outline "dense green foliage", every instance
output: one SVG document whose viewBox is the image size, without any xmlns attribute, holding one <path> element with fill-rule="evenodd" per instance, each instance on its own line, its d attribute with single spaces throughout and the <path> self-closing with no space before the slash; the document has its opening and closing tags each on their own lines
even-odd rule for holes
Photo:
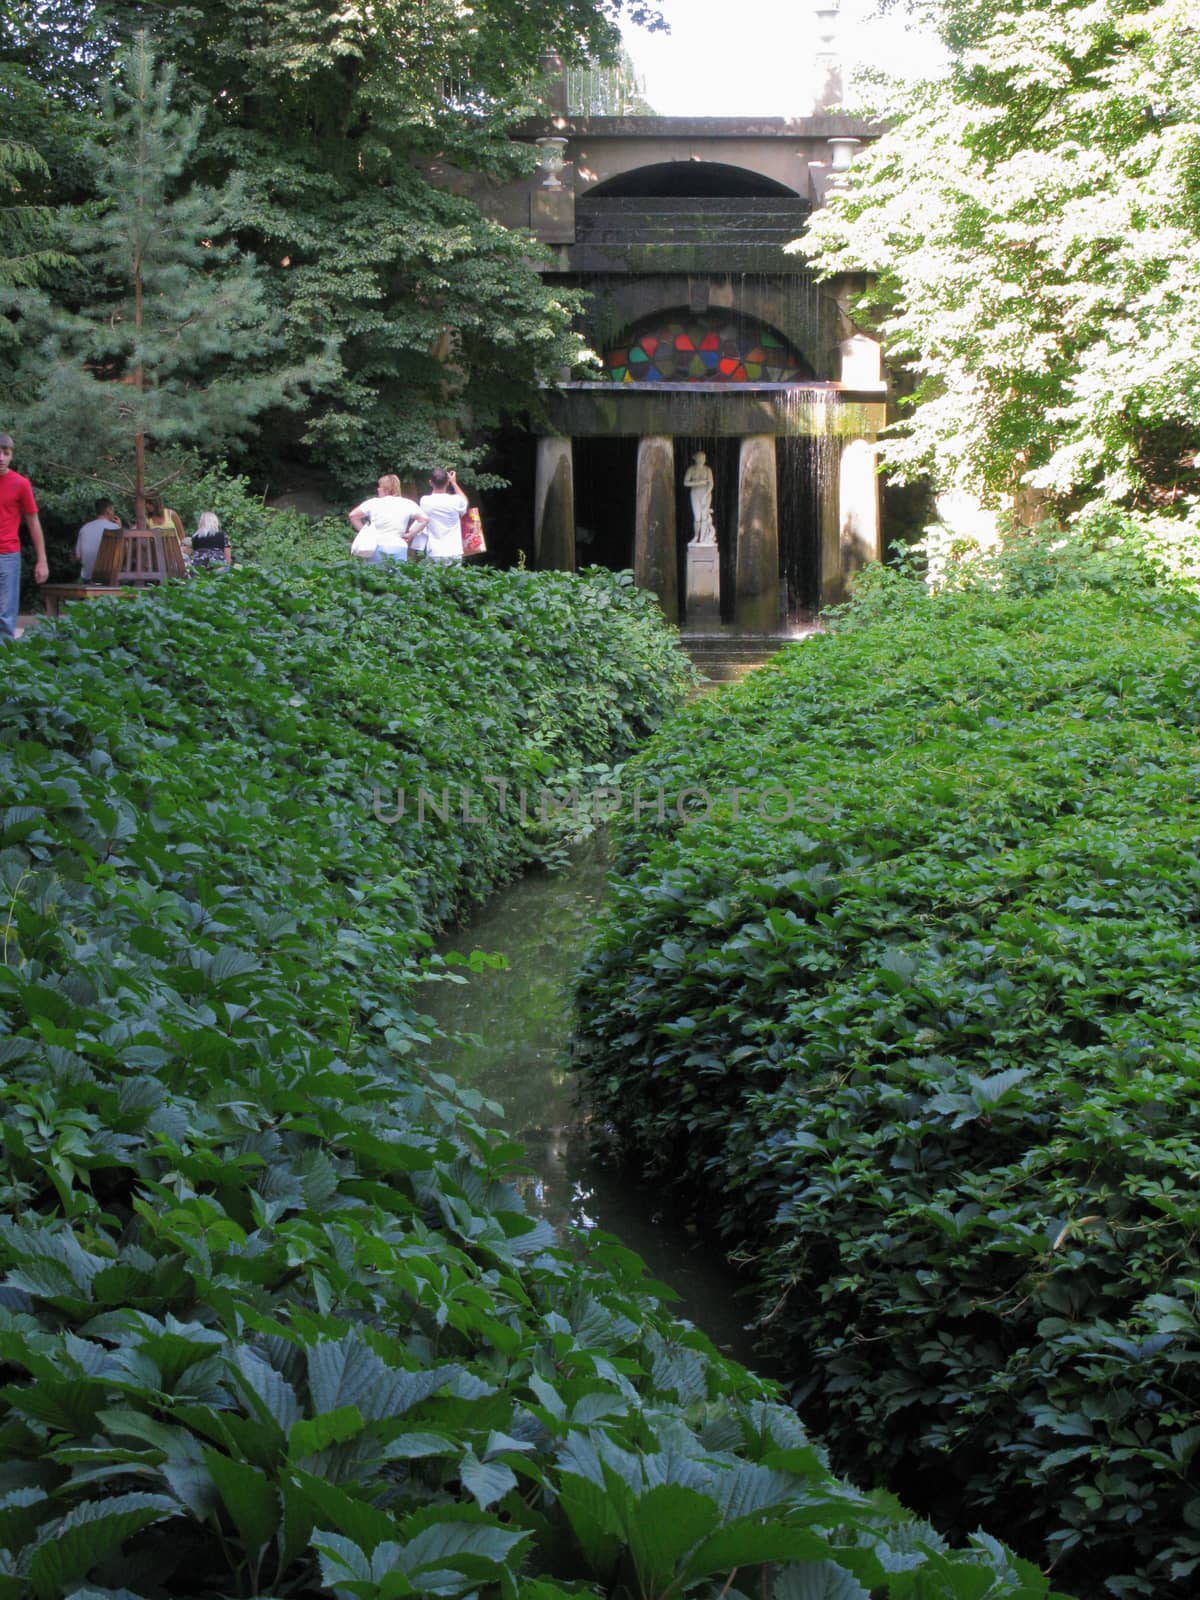
<svg viewBox="0 0 1200 1600">
<path fill-rule="evenodd" d="M 1089 497 L 1185 511 L 1200 490 L 1194 446 L 1200 402 L 1200 45 L 1190 0 L 1027 0 L 998 10 L 966 0 L 937 0 L 925 10 L 955 51 L 945 76 L 895 92 L 897 115 L 882 138 L 860 155 L 845 187 L 815 216 L 803 247 L 824 271 L 867 270 L 874 275 L 869 300 L 893 361 L 907 364 L 917 379 L 915 402 L 887 453 L 894 470 L 998 494 L 1033 485 L 1066 509 Z"/>
<path fill-rule="evenodd" d="M 193 471 L 185 471 L 169 492 L 171 506 L 179 512 L 189 530 L 194 528 L 201 512 L 214 511 L 231 542 L 235 562 L 287 569 L 312 563 L 341 564 L 347 559 L 353 532 L 345 516 L 313 517 L 292 508 L 267 506 L 252 492 L 248 478 L 231 473 L 223 462 L 201 471 L 197 462 Z"/>
<path fill-rule="evenodd" d="M 177 108 L 201 118 L 199 141 L 177 177 L 173 199 L 199 184 L 224 195 L 223 220 L 261 269 L 266 305 L 280 318 L 285 365 L 304 368 L 316 393 L 302 419 L 287 411 L 271 415 L 271 458 L 305 453 L 347 488 L 373 482 L 381 471 L 426 471 L 444 457 L 470 461 L 479 431 L 536 403 L 537 386 L 581 356 L 570 304 L 537 277 L 532 241 L 485 220 L 475 205 L 429 180 L 432 169 L 513 173 L 533 167 L 533 152 L 507 138 L 514 120 L 533 108 L 543 51 L 557 49 L 569 60 L 612 57 L 617 38 L 612 19 L 620 12 L 652 18 L 653 8 L 635 0 L 386 0 L 369 6 L 332 0 L 213 0 L 172 6 L 128 0 L 3 0 L 0 42 L 0 116 L 16 111 L 25 145 L 52 158 L 59 178 L 43 196 L 60 207 L 62 248 L 93 223 L 96 188 L 71 156 L 85 133 L 98 133 L 102 86 L 118 79 L 122 51 L 139 28 L 147 31 L 153 51 L 176 71 Z M 9 379 L 8 410 L 0 423 L 18 433 L 24 404 L 40 394 L 46 374 L 28 354 Z M 53 305 L 72 312 L 93 295 L 69 270 L 47 284 Z M 37 312 L 29 300 L 13 309 L 20 319 Z M 25 458 L 43 480 L 41 458 Z"/>
<path fill-rule="evenodd" d="M 15 140 L 0 140 L 0 297 L 0 307 L 9 304 L 11 292 L 34 283 L 54 266 L 65 264 L 65 257 L 48 247 L 51 230 L 51 216 L 46 208 L 30 202 L 28 195 L 30 180 L 39 181 L 49 175 L 45 160 L 32 147 Z M 0 317 L 0 340 L 10 342 L 16 337 L 7 318 Z"/>
<path fill-rule="evenodd" d="M 67 266 L 67 256 L 57 248 L 52 203 L 61 198 L 74 177 L 73 149 L 79 138 L 72 113 L 65 109 L 59 114 L 48 107 L 44 87 L 33 79 L 19 51 L 13 48 L 19 27 L 16 9 L 28 15 L 32 8 L 23 0 L 0 0 L 0 261 L 0 343 L 8 344 L 16 340 L 11 315 L 30 286 L 37 283 L 51 268 Z"/>
<path fill-rule="evenodd" d="M 695 1332 L 670 1320 L 638 1259 L 603 1236 L 562 1244 L 516 1192 L 521 1150 L 474 1122 L 478 1101 L 420 1065 L 426 1026 L 418 1008 L 422 931 L 455 915 L 528 854 L 518 810 L 416 818 L 414 788 L 525 782 L 626 752 L 679 694 L 685 669 L 651 602 L 619 579 L 346 568 L 288 581 L 248 572 L 76 610 L 8 654 L 2 744 L 0 1128 L 5 1154 L 0 1202 L 0 1591 L 6 1600 L 199 1600 L 203 1597 L 504 1597 L 742 1595 L 734 1577 L 779 1600 L 1038 1600 L 1047 1586 L 988 1539 L 956 1553 L 881 1497 L 867 1498 L 833 1479 L 793 1415 Z M 408 787 L 403 817 L 372 799 Z"/>
<path fill-rule="evenodd" d="M 1007 591 L 983 585 L 931 599 L 918 584 L 875 568 L 866 623 L 797 646 L 742 685 L 693 706 L 639 757 L 625 781 L 666 789 L 665 815 L 626 816 L 610 911 L 583 978 L 579 1060 L 591 1098 L 620 1147 L 716 1227 L 754 1276 L 763 1336 L 793 1371 L 803 1414 L 853 1470 L 875 1472 L 953 1525 L 994 1526 L 1078 1594 L 1188 1596 L 1200 1566 L 1200 1500 L 1195 1483 L 1200 1357 L 1195 1190 L 1200 1182 L 1200 998 L 1198 994 L 1200 625 L 1195 599 L 1144 585 L 1123 561 L 1063 548 L 1011 557 Z M 720 797 L 738 785 L 740 816 L 719 798 L 709 818 L 671 804 L 684 789 Z"/>
</svg>

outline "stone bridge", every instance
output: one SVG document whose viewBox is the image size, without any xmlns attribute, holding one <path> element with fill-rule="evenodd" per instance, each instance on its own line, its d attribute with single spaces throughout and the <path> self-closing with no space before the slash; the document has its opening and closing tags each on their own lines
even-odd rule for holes
<svg viewBox="0 0 1200 1600">
<path fill-rule="evenodd" d="M 786 253 L 875 126 L 831 113 L 802 119 L 575 118 L 552 96 L 545 117 L 519 131 L 541 154 L 536 176 L 497 187 L 435 168 L 434 181 L 467 193 L 495 220 L 533 233 L 551 252 L 546 279 L 588 292 L 583 330 L 604 366 L 592 382 L 565 382 L 546 395 L 548 423 L 536 441 L 529 485 L 536 564 L 572 570 L 578 560 L 633 567 L 639 584 L 655 590 L 667 615 L 696 627 L 730 621 L 743 630 L 766 634 L 843 597 L 847 575 L 882 552 L 874 441 L 888 414 L 879 346 L 856 329 L 849 309 L 862 284 L 846 279 L 817 285 L 798 254 Z M 699 450 L 712 468 L 716 545 L 692 544 L 694 507 L 682 477 Z"/>
</svg>

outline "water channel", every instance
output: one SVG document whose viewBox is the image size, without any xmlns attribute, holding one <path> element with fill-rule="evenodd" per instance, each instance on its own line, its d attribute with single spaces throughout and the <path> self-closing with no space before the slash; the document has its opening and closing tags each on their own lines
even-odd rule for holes
<svg viewBox="0 0 1200 1600">
<path fill-rule="evenodd" d="M 503 953 L 505 967 L 475 972 L 456 964 L 446 968 L 466 981 L 434 978 L 425 985 L 419 1005 L 450 1037 L 435 1061 L 439 1069 L 505 1107 L 501 1125 L 526 1148 L 530 1173 L 523 1185 L 529 1209 L 555 1224 L 609 1232 L 644 1259 L 654 1277 L 681 1296 L 673 1311 L 699 1327 L 722 1351 L 749 1366 L 755 1365 L 736 1276 L 708 1241 L 661 1214 L 661 1196 L 589 1155 L 566 1061 L 572 1023 L 571 988 L 606 888 L 605 839 L 600 831 L 576 847 L 565 871 L 534 871 L 497 892 L 471 924 L 442 940 L 441 953 Z"/>
</svg>

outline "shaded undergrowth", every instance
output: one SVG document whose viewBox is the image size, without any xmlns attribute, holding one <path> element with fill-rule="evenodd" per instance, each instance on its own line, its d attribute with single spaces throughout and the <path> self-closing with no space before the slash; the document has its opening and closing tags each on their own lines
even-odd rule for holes
<svg viewBox="0 0 1200 1600">
<path fill-rule="evenodd" d="M 0 826 L 0 1137 L 0 1597 L 45 1600 L 197 1600 L 207 1596 L 314 1597 L 774 1594 L 783 1600 L 1044 1595 L 1046 1584 L 986 1538 L 957 1553 L 885 1499 L 864 1496 L 831 1477 L 790 1410 L 668 1312 L 638 1258 L 603 1236 L 565 1242 L 526 1212 L 515 1184 L 523 1152 L 475 1120 L 479 1099 L 428 1070 L 418 985 L 428 937 L 541 848 L 526 818 L 481 797 L 624 756 L 679 696 L 686 669 L 651 603 L 621 578 L 339 570 L 276 577 L 241 572 L 128 602 L 97 602 L 33 636 L 6 658 Z M 468 816 L 435 798 L 466 788 L 481 798 Z"/>
<path fill-rule="evenodd" d="M 1196 1187 L 1200 1177 L 1200 999 L 1198 995 L 1200 630 L 1195 601 L 1134 582 L 1064 589 L 1043 561 L 1034 593 L 984 588 L 931 601 L 916 585 L 878 574 L 864 626 L 797 646 L 738 688 L 693 706 L 634 761 L 628 781 L 714 796 L 741 788 L 740 806 L 621 819 L 618 878 L 582 983 L 579 1061 L 591 1099 L 625 1151 L 715 1224 L 758 1281 L 762 1335 L 793 1373 L 802 1413 L 853 1470 L 895 1483 L 952 1527 L 995 1526 L 1080 1593 L 1186 1595 L 1200 1560 L 1200 1500 L 1193 1475 L 1200 1405 Z"/>
</svg>

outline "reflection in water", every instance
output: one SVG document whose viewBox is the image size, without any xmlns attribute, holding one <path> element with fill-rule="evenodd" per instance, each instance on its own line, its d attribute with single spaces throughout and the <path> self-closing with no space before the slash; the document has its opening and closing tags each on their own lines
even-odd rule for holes
<svg viewBox="0 0 1200 1600">
<path fill-rule="evenodd" d="M 657 1215 L 655 1195 L 626 1176 L 587 1157 L 573 1104 L 573 1082 L 566 1068 L 567 1040 L 572 1027 L 571 990 L 605 887 L 604 840 L 598 833 L 575 850 L 569 870 L 558 874 L 533 872 L 497 893 L 469 927 L 442 940 L 441 951 L 502 953 L 508 966 L 475 971 L 453 964 L 426 984 L 419 1005 L 452 1037 L 433 1064 L 503 1107 L 502 1125 L 528 1150 L 529 1175 L 518 1181 L 530 1209 L 556 1224 L 605 1230 L 642 1256 L 653 1274 L 681 1296 L 676 1309 L 737 1360 L 753 1365 L 751 1344 L 734 1298 L 738 1280 L 709 1243 Z"/>
</svg>

